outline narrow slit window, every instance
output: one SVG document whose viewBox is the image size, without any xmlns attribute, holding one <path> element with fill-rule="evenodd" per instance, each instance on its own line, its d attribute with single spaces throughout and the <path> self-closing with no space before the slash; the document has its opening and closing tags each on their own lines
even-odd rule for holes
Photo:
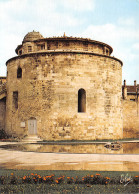
<svg viewBox="0 0 139 194">
<path fill-rule="evenodd" d="M 18 109 L 18 91 L 14 91 L 16 92 L 13 92 L 13 105 L 15 109 Z"/>
<path fill-rule="evenodd" d="M 80 89 L 78 92 L 78 112 L 86 112 L 86 91 L 84 89 Z"/>
<path fill-rule="evenodd" d="M 18 66 L 17 73 L 17 78 L 22 78 L 22 69 L 19 67 Z"/>
</svg>

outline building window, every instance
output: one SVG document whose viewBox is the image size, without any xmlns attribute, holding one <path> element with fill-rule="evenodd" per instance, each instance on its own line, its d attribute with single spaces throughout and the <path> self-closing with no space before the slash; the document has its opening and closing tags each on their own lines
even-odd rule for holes
<svg viewBox="0 0 139 194">
<path fill-rule="evenodd" d="M 130 99 L 130 101 L 135 101 L 135 99 Z"/>
<path fill-rule="evenodd" d="M 22 50 L 19 50 L 19 55 L 22 55 Z"/>
<path fill-rule="evenodd" d="M 86 91 L 84 89 L 80 89 L 78 92 L 78 112 L 86 112 Z"/>
<path fill-rule="evenodd" d="M 14 91 L 16 92 L 13 92 L 13 105 L 15 109 L 18 109 L 18 91 Z"/>
<path fill-rule="evenodd" d="M 17 78 L 22 78 L 22 69 L 19 67 L 18 66 L 17 73 Z"/>
<path fill-rule="evenodd" d="M 41 50 L 45 50 L 45 44 L 44 44 L 42 45 L 41 46 Z"/>
<path fill-rule="evenodd" d="M 65 44 L 65 46 L 69 46 L 69 41 L 66 41 Z"/>
<path fill-rule="evenodd" d="M 109 55 L 109 51 L 110 50 L 106 49 L 106 55 Z"/>
<path fill-rule="evenodd" d="M 32 52 L 32 46 L 28 46 L 28 52 Z"/>
<path fill-rule="evenodd" d="M 50 50 L 50 43 L 47 43 L 47 50 Z"/>
<path fill-rule="evenodd" d="M 54 41 L 54 45 L 57 49 L 58 47 L 58 41 L 56 41 L 55 43 Z"/>
</svg>

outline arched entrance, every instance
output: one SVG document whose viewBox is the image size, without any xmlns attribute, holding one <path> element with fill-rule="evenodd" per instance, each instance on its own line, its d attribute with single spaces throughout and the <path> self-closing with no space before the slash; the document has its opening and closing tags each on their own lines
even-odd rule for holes
<svg viewBox="0 0 139 194">
<path fill-rule="evenodd" d="M 29 119 L 28 122 L 28 135 L 37 135 L 37 122 L 36 118 L 33 118 L 33 117 Z"/>
</svg>

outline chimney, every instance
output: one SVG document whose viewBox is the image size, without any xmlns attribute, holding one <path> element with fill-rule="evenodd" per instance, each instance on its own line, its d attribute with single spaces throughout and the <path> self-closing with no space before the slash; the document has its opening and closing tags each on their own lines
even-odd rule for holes
<svg viewBox="0 0 139 194">
<path fill-rule="evenodd" d="M 137 86 L 136 81 L 135 79 L 134 82 L 134 86 Z"/>
<path fill-rule="evenodd" d="M 124 80 L 124 87 L 126 87 L 126 80 Z"/>
<path fill-rule="evenodd" d="M 126 80 L 124 80 L 123 95 L 123 99 L 127 99 L 127 93 Z"/>
</svg>

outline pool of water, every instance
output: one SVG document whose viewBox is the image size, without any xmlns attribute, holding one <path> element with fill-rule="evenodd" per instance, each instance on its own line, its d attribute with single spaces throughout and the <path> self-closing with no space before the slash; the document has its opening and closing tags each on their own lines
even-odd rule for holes
<svg viewBox="0 0 139 194">
<path fill-rule="evenodd" d="M 4 145 L 0 146 L 0 148 L 17 151 L 31 152 L 48 153 L 79 153 L 83 154 L 87 153 L 92 154 L 139 154 L 139 143 L 133 142 L 135 143 L 121 143 L 121 148 L 117 150 L 114 150 L 104 147 L 105 143 L 87 143 L 82 144 L 78 143 L 59 144 L 53 143 L 55 144 L 43 143 L 32 143 L 16 144 Z"/>
</svg>

